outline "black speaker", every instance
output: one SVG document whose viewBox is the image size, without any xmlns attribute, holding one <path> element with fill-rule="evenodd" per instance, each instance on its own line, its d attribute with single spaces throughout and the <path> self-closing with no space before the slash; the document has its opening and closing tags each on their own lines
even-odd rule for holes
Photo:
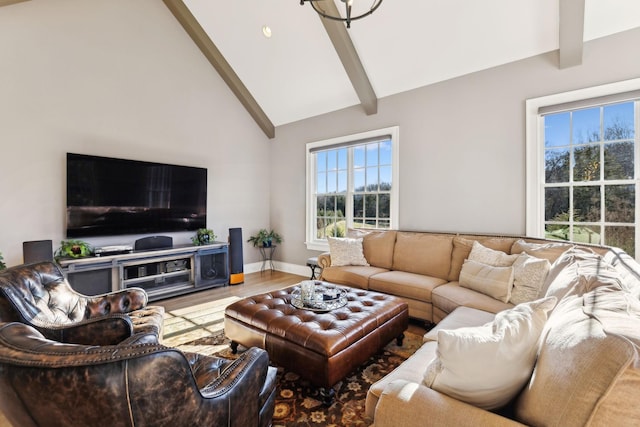
<svg viewBox="0 0 640 427">
<path fill-rule="evenodd" d="M 229 248 L 230 270 L 230 285 L 240 284 L 244 282 L 243 264 L 242 228 L 229 228 Z"/>
<path fill-rule="evenodd" d="M 166 236 L 151 236 L 136 240 L 134 246 L 134 250 L 148 250 L 152 249 L 173 248 L 173 241 L 172 237 Z"/>
<path fill-rule="evenodd" d="M 44 261 L 53 261 L 53 253 L 52 240 L 41 240 L 37 241 L 29 241 L 23 242 L 23 255 L 24 263 L 28 263 Z"/>
</svg>

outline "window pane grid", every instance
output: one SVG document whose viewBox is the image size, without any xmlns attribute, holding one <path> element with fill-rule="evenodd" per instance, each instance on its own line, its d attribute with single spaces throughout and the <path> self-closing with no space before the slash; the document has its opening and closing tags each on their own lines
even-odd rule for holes
<svg viewBox="0 0 640 427">
<path fill-rule="evenodd" d="M 354 228 L 390 228 L 392 173 L 391 140 L 361 144 L 336 149 L 320 150 L 314 153 L 316 169 L 316 195 L 316 239 L 323 239 L 329 236 L 342 237 L 346 235 L 347 222 Z M 351 207 L 351 219 L 347 216 L 347 199 Z M 351 173 L 348 172 L 351 164 Z"/>
<path fill-rule="evenodd" d="M 544 149 L 545 168 L 544 197 L 544 223 L 545 237 L 584 242 L 620 246 L 633 256 L 635 252 L 636 185 L 635 178 L 637 144 L 634 138 L 637 134 L 637 101 L 553 114 L 544 117 L 545 140 Z"/>
</svg>

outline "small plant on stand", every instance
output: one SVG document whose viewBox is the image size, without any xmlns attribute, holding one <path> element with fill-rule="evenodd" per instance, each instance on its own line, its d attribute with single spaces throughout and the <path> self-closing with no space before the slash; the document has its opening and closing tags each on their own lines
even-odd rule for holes
<svg viewBox="0 0 640 427">
<path fill-rule="evenodd" d="M 63 258 L 79 258 L 92 256 L 93 252 L 93 249 L 90 244 L 81 240 L 63 240 L 60 247 L 56 250 L 55 255 L 56 260 Z"/>
<path fill-rule="evenodd" d="M 0 253 L 0 270 L 4 270 L 6 267 L 6 263 L 5 265 L 4 261 L 1 251 Z"/>
<path fill-rule="evenodd" d="M 274 230 L 268 231 L 265 229 L 260 229 L 256 235 L 252 236 L 246 241 L 252 243 L 254 247 L 271 247 L 274 242 L 278 244 L 282 242 L 283 238 L 276 232 Z"/>
<path fill-rule="evenodd" d="M 201 228 L 197 230 L 196 235 L 191 238 L 192 242 L 195 246 L 206 245 L 214 242 L 217 237 L 214 232 L 210 229 Z"/>
</svg>

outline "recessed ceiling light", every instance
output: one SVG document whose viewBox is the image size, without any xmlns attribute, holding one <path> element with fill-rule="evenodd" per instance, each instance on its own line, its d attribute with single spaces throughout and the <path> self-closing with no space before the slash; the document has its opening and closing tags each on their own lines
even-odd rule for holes
<svg viewBox="0 0 640 427">
<path fill-rule="evenodd" d="M 271 38 L 272 34 L 271 28 L 269 26 L 265 25 L 263 25 L 262 30 L 263 35 L 267 38 Z"/>
</svg>

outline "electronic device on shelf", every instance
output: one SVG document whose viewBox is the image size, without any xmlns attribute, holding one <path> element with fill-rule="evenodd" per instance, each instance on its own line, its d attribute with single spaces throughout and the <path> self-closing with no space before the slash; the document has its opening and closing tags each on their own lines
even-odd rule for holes
<svg viewBox="0 0 640 427">
<path fill-rule="evenodd" d="M 95 256 L 104 256 L 124 254 L 130 253 L 133 251 L 133 247 L 129 245 L 113 245 L 111 246 L 105 246 L 97 248 L 94 251 Z"/>
</svg>

